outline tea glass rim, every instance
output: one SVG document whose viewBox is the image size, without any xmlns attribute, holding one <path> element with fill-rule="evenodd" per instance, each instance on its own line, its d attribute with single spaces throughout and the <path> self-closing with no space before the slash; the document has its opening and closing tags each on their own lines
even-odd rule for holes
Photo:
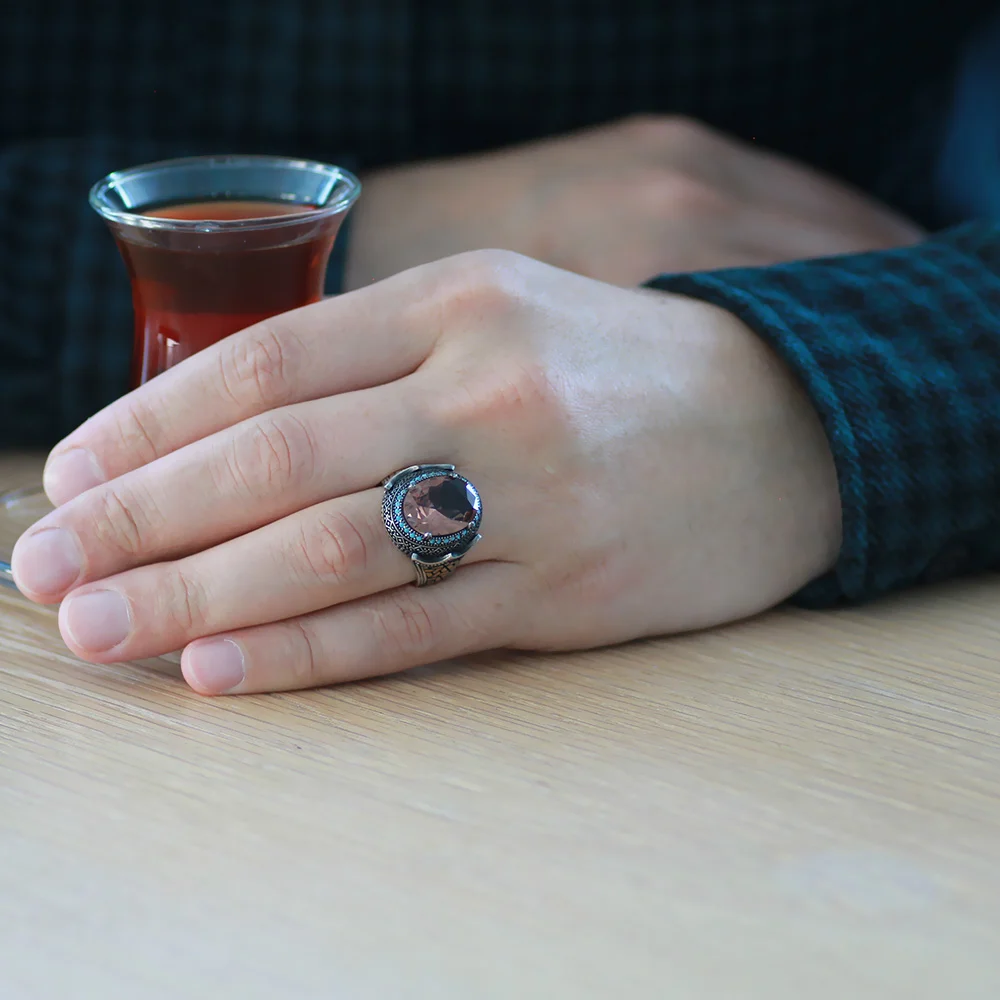
<svg viewBox="0 0 1000 1000">
<path fill-rule="evenodd" d="M 114 190 L 122 202 L 128 201 L 119 185 L 145 176 L 176 169 L 202 167 L 209 171 L 214 167 L 273 167 L 324 174 L 329 178 L 331 195 L 341 184 L 343 189 L 338 196 L 313 207 L 308 218 L 316 220 L 346 212 L 358 198 L 362 186 L 360 180 L 350 171 L 345 168 L 315 160 L 273 155 L 241 154 L 210 154 L 156 161 L 109 173 L 91 187 L 88 198 L 90 206 L 106 221 L 125 226 L 161 231 L 194 232 L 244 231 L 277 228 L 303 223 L 302 213 L 251 218 L 218 220 L 174 219 L 143 215 L 141 207 L 118 209 L 109 204 L 108 195 Z M 267 199 L 273 201 L 286 201 L 289 205 L 302 204 L 287 196 Z M 235 197 L 250 200 L 254 195 L 243 194 Z"/>
</svg>

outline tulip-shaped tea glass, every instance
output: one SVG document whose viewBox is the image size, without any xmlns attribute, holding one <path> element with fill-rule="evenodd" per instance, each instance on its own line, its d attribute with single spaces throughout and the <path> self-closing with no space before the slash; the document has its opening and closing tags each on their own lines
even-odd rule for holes
<svg viewBox="0 0 1000 1000">
<path fill-rule="evenodd" d="M 197 157 L 159 162 L 112 173 L 92 187 L 89 202 L 108 225 L 118 245 L 131 280 L 134 316 L 131 386 L 135 388 L 198 351 L 255 322 L 322 299 L 327 263 L 340 225 L 361 191 L 359 180 L 346 170 L 322 163 L 278 157 L 229 155 Z M 51 509 L 40 485 L 0 494 L 0 583 L 13 584 L 9 556 L 17 537 Z"/>
</svg>

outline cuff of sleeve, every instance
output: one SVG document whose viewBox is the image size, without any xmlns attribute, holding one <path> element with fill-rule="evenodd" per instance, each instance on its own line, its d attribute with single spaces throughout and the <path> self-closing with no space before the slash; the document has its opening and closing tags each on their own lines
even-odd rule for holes
<svg viewBox="0 0 1000 1000">
<path fill-rule="evenodd" d="M 1000 269 L 1000 227 L 987 220 L 950 229 L 916 246 L 752 268 L 657 277 L 650 287 L 707 301 L 736 315 L 783 359 L 807 391 L 824 427 L 837 470 L 842 511 L 843 541 L 836 567 L 795 595 L 796 602 L 813 607 L 867 599 L 905 585 L 1000 567 Z"/>
</svg>

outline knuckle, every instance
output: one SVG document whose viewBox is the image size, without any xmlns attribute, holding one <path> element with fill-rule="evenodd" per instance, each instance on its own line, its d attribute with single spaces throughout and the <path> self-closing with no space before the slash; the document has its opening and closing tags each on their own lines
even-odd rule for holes
<svg viewBox="0 0 1000 1000">
<path fill-rule="evenodd" d="M 434 394 L 426 402 L 428 423 L 440 432 L 450 435 L 461 434 L 470 430 L 490 428 L 501 429 L 506 433 L 516 433 L 519 428 L 538 434 L 540 429 L 560 425 L 564 418 L 564 404 L 560 393 L 544 364 L 534 358 L 512 358 L 490 366 L 477 367 L 464 373 L 452 392 Z"/>
<path fill-rule="evenodd" d="M 713 134 L 712 130 L 701 121 L 679 114 L 673 114 L 664 117 L 660 124 L 661 136 L 664 141 L 672 145 L 683 149 L 700 148 L 708 141 Z"/>
<path fill-rule="evenodd" d="M 139 558 L 147 548 L 157 516 L 153 506 L 139 501 L 137 495 L 124 493 L 117 488 L 111 487 L 99 492 L 93 501 L 98 505 L 91 522 L 95 526 L 98 543 L 103 548 L 109 548 L 119 556 L 128 559 Z"/>
<path fill-rule="evenodd" d="M 171 571 L 172 579 L 169 586 L 163 589 L 168 596 L 169 604 L 163 611 L 165 617 L 177 631 L 186 635 L 190 635 L 201 631 L 206 619 L 207 602 L 203 589 L 181 566 L 175 565 Z"/>
<path fill-rule="evenodd" d="M 712 185 L 700 179 L 675 171 L 655 171 L 646 176 L 634 189 L 645 209 L 673 218 L 691 218 L 717 214 L 725 210 L 728 204 L 726 196 Z"/>
<path fill-rule="evenodd" d="M 279 328 L 275 321 L 269 320 L 257 325 L 239 336 L 232 338 L 219 357 L 221 385 L 226 395 L 239 406 L 249 405 L 267 410 L 280 405 L 288 399 L 294 377 L 292 359 L 298 342 L 289 329 Z"/>
<path fill-rule="evenodd" d="M 685 145 L 702 141 L 710 132 L 707 126 L 697 120 L 681 114 L 669 114 L 641 112 L 622 119 L 621 126 L 625 132 L 643 144 L 670 145 Z"/>
<path fill-rule="evenodd" d="M 301 689 L 319 686 L 327 682 L 323 658 L 318 654 L 319 644 L 307 624 L 301 620 L 292 620 L 284 625 L 281 631 L 285 647 L 278 658 L 286 675 L 282 677 L 282 687 L 293 689 Z"/>
<path fill-rule="evenodd" d="M 134 397 L 130 397 L 117 424 L 117 428 L 123 450 L 128 454 L 138 456 L 141 464 L 146 464 L 159 457 L 160 451 L 157 442 L 160 438 L 158 424 L 151 411 Z"/>
<path fill-rule="evenodd" d="M 620 120 L 619 128 L 627 137 L 631 137 L 641 142 L 654 141 L 662 137 L 665 125 L 669 120 L 668 116 L 651 112 L 637 112 Z"/>
<path fill-rule="evenodd" d="M 511 269 L 517 269 L 526 258 L 515 251 L 499 248 L 483 248 L 455 254 L 446 261 L 452 271 L 472 281 L 491 282 Z"/>
<path fill-rule="evenodd" d="M 466 322 L 471 319 L 488 320 L 506 315 L 523 301 L 525 294 L 524 264 L 527 259 L 511 251 L 499 250 L 479 250 L 452 257 L 445 279 L 438 288 L 437 306 L 443 311 L 445 323 Z"/>
<path fill-rule="evenodd" d="M 326 511 L 303 529 L 297 542 L 299 563 L 305 567 L 311 577 L 325 585 L 339 585 L 365 574 L 369 566 L 373 539 L 357 525 L 353 518 L 341 511 Z"/>
<path fill-rule="evenodd" d="M 318 446 L 312 431 L 300 418 L 287 411 L 278 411 L 249 423 L 238 431 L 229 450 L 219 457 L 225 465 L 228 480 L 241 494 L 253 499 L 269 497 L 309 480 L 315 470 L 318 457 Z"/>
<path fill-rule="evenodd" d="M 458 254 L 439 262 L 421 295 L 403 309 L 401 319 L 404 325 L 416 329 L 434 329 L 440 335 L 451 331 L 474 329 L 509 321 L 514 313 L 527 299 L 528 268 L 538 263 L 511 251 L 487 249 Z"/>
<path fill-rule="evenodd" d="M 372 634 L 375 645 L 389 661 L 398 656 L 408 662 L 436 648 L 439 632 L 438 624 L 428 609 L 419 599 L 407 596 L 393 595 L 372 610 Z"/>
</svg>

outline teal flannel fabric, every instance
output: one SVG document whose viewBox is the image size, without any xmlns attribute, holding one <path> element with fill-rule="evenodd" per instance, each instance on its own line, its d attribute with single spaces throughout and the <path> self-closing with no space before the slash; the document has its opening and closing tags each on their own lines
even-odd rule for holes
<svg viewBox="0 0 1000 1000">
<path fill-rule="evenodd" d="M 660 277 L 652 286 L 706 300 L 733 312 L 774 347 L 802 381 L 821 417 L 835 459 L 843 511 L 843 543 L 835 570 L 800 593 L 800 602 L 815 606 L 868 598 L 903 585 L 943 579 L 956 574 L 1000 567 L 1000 223 L 977 222 L 954 228 L 918 247 L 750 269 Z"/>
<path fill-rule="evenodd" d="M 970 199 L 962 143 L 981 138 L 956 100 L 993 64 L 981 53 L 996 0 L 510 0 L 363 0 L 142 0 L 54 0 L 6 6 L 0 14 L 0 447 L 49 445 L 123 390 L 131 343 L 129 287 L 113 243 L 85 202 L 88 186 L 109 170 L 153 159 L 208 151 L 285 153 L 341 162 L 358 170 L 425 157 L 455 155 L 552 134 L 636 112 L 683 113 L 841 176 L 935 229 L 982 213 L 983 200 Z M 998 548 L 1000 387 L 1000 232 L 985 219 L 911 249 L 753 270 L 658 277 L 652 284 L 716 302 L 735 312 L 782 354 L 806 386 L 826 425 L 840 476 L 845 516 L 844 548 L 836 571 L 806 590 L 801 599 L 820 604 L 867 597 L 902 584 L 996 565 Z M 332 267 L 329 288 L 336 291 L 339 269 Z"/>
</svg>

